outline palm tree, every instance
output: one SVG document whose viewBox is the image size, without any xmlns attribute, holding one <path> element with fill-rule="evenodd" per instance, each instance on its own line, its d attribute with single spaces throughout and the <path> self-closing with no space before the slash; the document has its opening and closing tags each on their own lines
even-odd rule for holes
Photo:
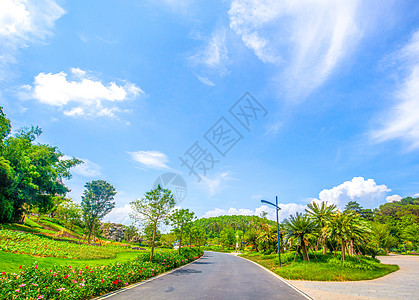
<svg viewBox="0 0 419 300">
<path fill-rule="evenodd" d="M 307 249 L 308 243 L 308 235 L 315 231 L 317 224 L 307 215 L 302 215 L 301 213 L 297 213 L 295 216 L 291 215 L 289 219 L 285 221 L 284 225 L 285 231 L 285 242 L 291 240 L 295 241 L 298 248 L 301 247 L 303 254 L 303 260 L 307 261 L 309 260 L 308 255 Z"/>
<path fill-rule="evenodd" d="M 366 234 L 371 232 L 365 221 L 361 220 L 357 214 L 351 211 L 344 212 L 338 212 L 331 216 L 330 225 L 330 232 L 331 236 L 336 238 L 341 245 L 341 257 L 342 261 L 345 261 L 345 255 L 347 247 L 347 243 L 350 243 L 350 249 L 349 253 L 353 255 L 353 248 L 354 242 L 361 241 L 365 239 Z"/>
<path fill-rule="evenodd" d="M 337 210 L 337 206 L 334 204 L 328 206 L 326 202 L 322 202 L 320 207 L 316 202 L 312 202 L 307 205 L 308 209 L 305 210 L 311 219 L 318 225 L 319 231 L 319 239 L 322 245 L 322 252 L 325 256 L 326 252 L 326 240 L 328 228 L 327 225 L 331 215 Z M 317 251 L 317 246 L 316 249 Z"/>
</svg>

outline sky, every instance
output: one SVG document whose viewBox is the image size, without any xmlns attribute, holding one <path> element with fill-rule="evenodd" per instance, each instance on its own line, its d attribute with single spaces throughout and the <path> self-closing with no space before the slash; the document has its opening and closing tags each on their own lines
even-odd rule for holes
<svg viewBox="0 0 419 300">
<path fill-rule="evenodd" d="M 69 196 L 79 203 L 86 182 L 103 178 L 117 189 L 115 209 L 105 217 L 106 221 L 129 224 L 130 203 L 152 189 L 157 179 L 161 178 L 177 194 L 186 185 L 186 195 L 178 196 L 178 207 L 189 208 L 200 218 L 228 214 L 259 214 L 264 210 L 274 220 L 275 210 L 261 203 L 261 198 L 273 202 L 278 195 L 280 220 L 303 210 L 311 201 L 328 201 L 343 209 L 349 201 L 356 201 L 368 209 L 419 193 L 419 5 L 418 1 L 302 0 L 226 0 L 220 1 L 166 0 L 120 1 L 0 0 L 0 103 L 15 129 L 36 124 L 44 131 L 38 142 L 57 146 L 66 156 L 82 159 L 85 163 L 72 170 L 73 178 L 65 183 L 71 190 Z"/>
</svg>

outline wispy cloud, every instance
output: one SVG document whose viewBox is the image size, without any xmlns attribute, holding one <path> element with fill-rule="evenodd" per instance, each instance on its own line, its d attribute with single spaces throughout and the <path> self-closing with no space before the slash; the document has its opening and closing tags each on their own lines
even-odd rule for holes
<svg viewBox="0 0 419 300">
<path fill-rule="evenodd" d="M 201 176 L 202 180 L 198 185 L 202 187 L 208 192 L 209 196 L 212 196 L 220 192 L 225 188 L 228 181 L 236 181 L 239 179 L 234 178 L 229 171 L 225 171 L 227 172 L 220 173 L 210 177 L 202 177 Z"/>
<path fill-rule="evenodd" d="M 78 165 L 71 169 L 71 173 L 79 175 L 85 177 L 96 177 L 101 176 L 101 168 L 98 164 L 94 163 L 87 159 L 81 159 L 84 163 Z M 65 155 L 61 158 L 64 159 L 71 159 L 71 157 L 66 155 Z"/>
<path fill-rule="evenodd" d="M 338 64 L 348 53 L 361 37 L 362 33 L 358 25 L 357 12 L 359 1 L 355 0 L 344 0 L 336 1 L 332 0 L 316 1 L 305 0 L 301 1 L 271 0 L 233 0 L 229 12 L 231 29 L 240 36 L 244 44 L 263 62 L 281 66 L 279 80 L 282 86 L 283 82 L 289 98 L 296 99 L 303 98 L 320 85 L 327 79 Z"/>
<path fill-rule="evenodd" d="M 40 73 L 35 77 L 33 86 L 27 85 L 23 86 L 20 93 L 21 99 L 35 99 L 41 103 L 61 108 L 65 115 L 74 117 L 81 116 L 91 116 L 116 117 L 116 113 L 121 111 L 114 103 L 137 98 L 144 93 L 141 88 L 132 83 L 124 81 L 119 85 L 114 82 L 106 84 L 94 76 L 87 72 L 78 68 L 72 68 L 70 75 L 64 72 L 54 74 L 50 73 Z M 109 107 L 105 105 L 113 104 Z"/>
<path fill-rule="evenodd" d="M 155 151 L 139 151 L 135 152 L 127 152 L 135 162 L 139 163 L 142 167 L 149 169 L 155 169 L 159 170 L 164 169 L 170 169 L 168 165 L 167 164 L 169 161 L 167 155 L 161 152 Z"/>
<path fill-rule="evenodd" d="M 399 67 L 403 70 L 403 73 L 407 72 L 402 82 L 394 93 L 397 103 L 387 111 L 383 113 L 379 128 L 370 133 L 373 139 L 380 142 L 396 139 L 400 139 L 409 144 L 411 150 L 419 148 L 419 59 L 419 29 L 413 35 L 409 42 L 399 51 L 395 54 L 395 61 Z"/>
<path fill-rule="evenodd" d="M 56 20 L 60 18 L 65 12 L 54 0 L 38 0 L 34 1 L 28 0 L 2 0 L 0 3 L 0 81 L 5 76 L 6 66 L 16 61 L 15 58 L 19 48 L 27 47 L 31 43 L 44 40 L 47 36 L 51 34 L 51 30 L 54 26 Z"/>
<path fill-rule="evenodd" d="M 388 196 L 386 197 L 386 201 L 389 202 L 396 202 L 401 201 L 402 197 L 400 195 L 394 194 L 395 195 Z"/>
<path fill-rule="evenodd" d="M 195 54 L 189 57 L 193 64 L 199 66 L 203 66 L 211 70 L 219 72 L 222 76 L 226 71 L 226 64 L 228 60 L 228 52 L 226 44 L 226 29 L 222 27 L 216 29 L 209 38 L 204 40 L 204 46 Z"/>
<path fill-rule="evenodd" d="M 209 78 L 205 76 L 201 76 L 197 75 L 198 80 L 204 84 L 210 86 L 215 86 L 215 85 Z"/>
</svg>

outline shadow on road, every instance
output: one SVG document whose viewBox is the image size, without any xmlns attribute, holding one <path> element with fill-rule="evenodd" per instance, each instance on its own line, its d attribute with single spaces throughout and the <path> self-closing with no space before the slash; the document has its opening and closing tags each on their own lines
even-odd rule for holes
<svg viewBox="0 0 419 300">
<path fill-rule="evenodd" d="M 201 261 L 197 262 L 192 263 L 194 264 L 202 265 L 207 264 L 213 264 L 213 262 L 204 262 Z"/>
<path fill-rule="evenodd" d="M 195 269 L 191 269 L 187 268 L 189 269 L 181 269 L 177 270 L 169 275 L 173 275 L 176 276 L 183 275 L 194 274 L 198 273 L 202 273 L 203 272 Z"/>
</svg>

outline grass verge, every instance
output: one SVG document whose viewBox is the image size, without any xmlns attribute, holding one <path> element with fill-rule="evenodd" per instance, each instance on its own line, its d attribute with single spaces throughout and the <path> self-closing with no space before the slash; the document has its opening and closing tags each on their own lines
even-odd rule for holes
<svg viewBox="0 0 419 300">
<path fill-rule="evenodd" d="M 278 258 L 274 258 L 270 255 L 265 256 L 258 254 L 247 255 L 245 254 L 240 256 L 253 261 L 276 273 L 285 279 L 296 280 L 325 281 L 347 281 L 370 280 L 384 276 L 399 269 L 398 265 L 388 265 L 377 262 L 370 259 L 361 260 L 361 263 L 355 262 L 356 258 L 349 258 L 347 264 L 343 264 L 331 255 L 326 255 L 316 254 L 319 260 L 312 259 L 309 263 L 298 259 L 295 261 L 288 262 L 280 268 L 278 266 Z"/>
</svg>

